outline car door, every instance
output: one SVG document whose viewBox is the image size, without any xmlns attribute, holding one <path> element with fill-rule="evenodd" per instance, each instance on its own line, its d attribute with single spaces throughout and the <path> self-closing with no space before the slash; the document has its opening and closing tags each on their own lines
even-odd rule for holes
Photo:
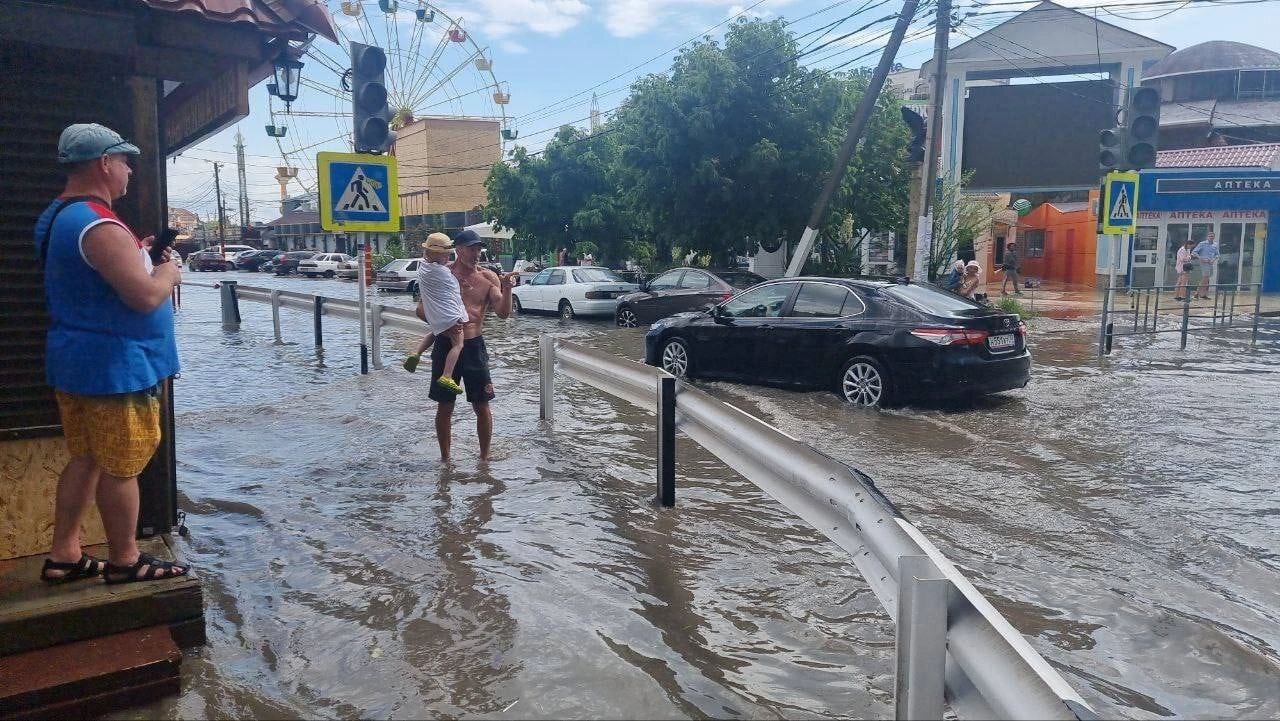
<svg viewBox="0 0 1280 721">
<path fill-rule="evenodd" d="M 796 281 L 783 281 L 758 286 L 718 306 L 711 322 L 699 323 L 693 327 L 694 361 L 700 374 L 760 382 L 768 379 L 769 374 L 762 371 L 760 365 L 765 356 L 767 335 L 778 322 L 800 283 Z"/>
<path fill-rule="evenodd" d="M 546 284 L 540 291 L 538 308 L 541 310 L 554 311 L 558 310 L 558 304 L 565 290 L 566 280 L 566 271 L 561 268 L 552 269 Z"/>
<path fill-rule="evenodd" d="M 551 269 L 544 269 L 536 274 L 530 281 L 528 285 L 520 287 L 520 291 L 518 295 L 522 308 L 530 310 L 537 310 L 541 301 L 541 295 L 545 290 L 545 286 L 551 274 Z"/>
<path fill-rule="evenodd" d="M 708 273 L 702 270 L 690 269 L 685 271 L 679 282 L 677 290 L 671 294 L 670 314 L 703 310 L 724 300 L 728 291 L 723 289 L 721 283 Z"/>
<path fill-rule="evenodd" d="M 822 386 L 831 382 L 838 369 L 830 367 L 847 360 L 839 356 L 841 350 L 853 336 L 862 331 L 868 320 L 867 305 L 859 295 L 843 284 L 805 280 L 797 292 L 793 303 L 768 333 L 760 355 L 760 368 L 770 381 L 795 385 Z"/>
<path fill-rule="evenodd" d="M 673 314 L 668 310 L 670 302 L 670 295 L 676 291 L 681 277 L 684 273 L 684 269 L 674 269 L 660 275 L 649 282 L 646 287 L 647 296 L 633 305 L 639 321 L 650 323 Z"/>
</svg>

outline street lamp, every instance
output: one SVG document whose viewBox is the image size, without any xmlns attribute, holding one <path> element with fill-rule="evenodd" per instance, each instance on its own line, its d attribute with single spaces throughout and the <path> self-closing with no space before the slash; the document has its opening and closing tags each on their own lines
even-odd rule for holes
<svg viewBox="0 0 1280 721">
<path fill-rule="evenodd" d="M 282 100 L 286 105 L 286 112 L 290 109 L 291 103 L 297 99 L 301 72 L 304 65 L 300 60 L 290 57 L 283 51 L 277 58 L 274 64 L 273 70 L 275 82 L 268 85 L 268 91 Z"/>
</svg>

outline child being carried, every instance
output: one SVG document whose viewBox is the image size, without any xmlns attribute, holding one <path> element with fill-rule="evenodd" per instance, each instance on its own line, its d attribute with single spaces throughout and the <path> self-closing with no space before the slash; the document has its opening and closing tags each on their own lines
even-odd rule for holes
<svg viewBox="0 0 1280 721">
<path fill-rule="evenodd" d="M 454 246 L 453 241 L 443 233 L 436 232 L 429 235 L 421 245 L 425 259 L 419 266 L 417 282 L 423 311 L 431 331 L 420 342 L 415 352 L 406 359 L 403 365 L 410 372 L 415 372 L 422 354 L 432 346 L 437 336 L 446 335 L 451 343 L 437 384 L 456 395 L 462 391 L 455 378 L 454 371 L 463 346 L 463 326 L 470 320 L 462 299 L 459 283 L 448 266 L 450 253 Z"/>
</svg>

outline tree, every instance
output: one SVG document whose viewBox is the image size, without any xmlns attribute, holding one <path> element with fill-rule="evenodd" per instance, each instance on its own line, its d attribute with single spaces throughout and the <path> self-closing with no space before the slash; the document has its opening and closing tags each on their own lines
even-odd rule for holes
<svg viewBox="0 0 1280 721">
<path fill-rule="evenodd" d="M 579 242 L 590 241 L 599 249 L 601 262 L 615 262 L 623 259 L 627 240 L 633 235 L 630 217 L 621 201 L 616 178 L 617 148 L 615 140 L 606 133 L 590 134 L 585 130 L 564 126 L 541 154 L 531 154 L 523 147 L 516 147 L 511 164 L 495 163 L 486 181 L 489 199 L 485 218 L 500 228 L 513 228 L 523 252 L 538 255 L 563 247 L 573 248 Z"/>
<path fill-rule="evenodd" d="M 934 204 L 933 234 L 927 266 L 928 278 L 932 281 L 937 279 L 959 251 L 967 246 L 972 249 L 974 241 L 991 226 L 997 211 L 993 204 L 965 192 L 964 188 L 972 176 L 972 171 L 958 180 L 948 178 L 944 179 L 940 194 Z"/>
</svg>

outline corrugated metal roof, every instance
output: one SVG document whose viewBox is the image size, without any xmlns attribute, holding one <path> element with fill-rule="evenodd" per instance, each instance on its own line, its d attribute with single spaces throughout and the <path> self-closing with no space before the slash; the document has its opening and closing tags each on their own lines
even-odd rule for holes
<svg viewBox="0 0 1280 721">
<path fill-rule="evenodd" d="M 1225 41 L 1209 41 L 1176 51 L 1147 69 L 1143 74 L 1144 81 L 1165 77 L 1189 74 L 1227 70 L 1266 69 L 1280 68 L 1280 54 L 1264 48 L 1237 42 Z"/>
<path fill-rule="evenodd" d="M 1213 124 L 1215 128 L 1276 126 L 1280 124 L 1280 100 L 1222 100 L 1217 103 L 1213 115 Z"/>
<path fill-rule="evenodd" d="M 142 4 L 155 9 L 194 14 L 213 21 L 248 24 L 271 33 L 282 34 L 308 32 L 318 34 L 333 41 L 338 42 L 336 29 L 325 5 L 319 0 L 138 0 Z"/>
<path fill-rule="evenodd" d="M 1164 128 L 1191 125 L 1200 125 L 1209 126 L 1217 100 L 1199 100 L 1195 101 L 1169 102 L 1162 103 L 1160 114 L 1160 127 Z"/>
<path fill-rule="evenodd" d="M 1156 168 L 1204 168 L 1227 167 L 1274 168 L 1280 158 L 1280 143 L 1225 146 L 1159 151 L 1157 155 Z"/>
</svg>

